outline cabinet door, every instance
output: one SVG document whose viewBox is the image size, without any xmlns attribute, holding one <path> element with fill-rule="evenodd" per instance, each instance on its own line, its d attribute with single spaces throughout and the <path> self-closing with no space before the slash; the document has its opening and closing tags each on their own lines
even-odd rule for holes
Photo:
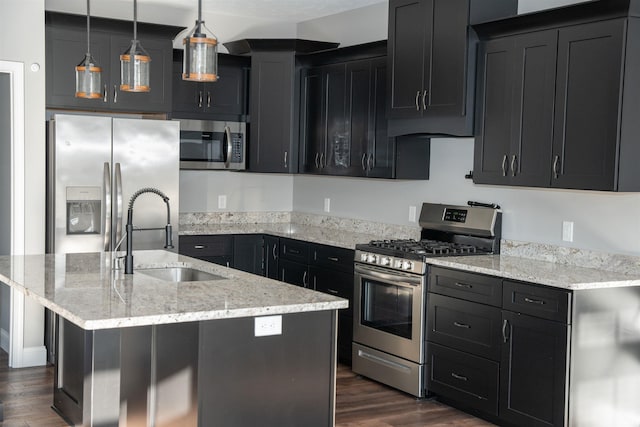
<svg viewBox="0 0 640 427">
<path fill-rule="evenodd" d="M 430 53 L 425 56 L 425 69 L 431 72 L 425 74 L 423 87 L 425 91 L 423 105 L 425 116 L 437 116 L 446 115 L 452 117 L 465 115 L 468 35 L 469 5 L 469 0 L 433 0 L 433 21 L 424 21 L 427 28 L 431 25 L 431 34 Z"/>
<path fill-rule="evenodd" d="M 346 64 L 337 64 L 325 67 L 324 73 L 325 85 L 324 89 L 326 98 L 325 107 L 325 115 L 326 119 L 325 130 L 325 141 L 326 153 L 321 159 L 320 163 L 325 173 L 334 174 L 344 174 L 348 171 L 350 163 L 350 139 L 347 130 L 347 117 L 346 112 L 347 100 L 346 77 Z"/>
<path fill-rule="evenodd" d="M 528 186 L 549 186 L 551 163 L 551 143 L 553 136 L 553 112 L 557 49 L 557 30 L 537 32 L 518 36 L 515 41 L 515 64 L 512 127 L 512 148 L 510 152 L 509 165 L 510 184 Z"/>
<path fill-rule="evenodd" d="M 203 112 L 204 98 L 202 91 L 202 85 L 199 83 L 191 81 L 186 81 L 182 79 L 182 62 L 174 61 L 173 63 L 172 106 L 172 112 L 197 113 Z"/>
<path fill-rule="evenodd" d="M 320 154 L 326 152 L 325 145 L 324 107 L 325 99 L 323 89 L 323 75 L 321 67 L 315 67 L 303 71 L 302 75 L 301 102 L 301 168 L 304 173 L 320 173 L 321 169 L 320 164 Z"/>
<path fill-rule="evenodd" d="M 389 0 L 388 42 L 388 67 L 390 74 L 388 82 L 388 118 L 407 118 L 418 117 L 422 115 L 421 103 L 424 82 L 429 80 L 431 37 L 430 28 L 433 22 L 433 0 Z"/>
<path fill-rule="evenodd" d="M 101 110 L 108 109 L 108 100 L 105 101 L 104 95 L 98 99 L 75 98 L 75 67 L 83 60 L 87 49 L 85 32 L 74 29 L 54 28 L 47 25 L 46 30 L 46 60 L 47 64 L 46 81 L 46 107 L 75 107 L 90 110 Z M 96 62 L 102 69 L 102 87 L 107 88 L 110 81 L 110 37 L 94 30 L 91 34 L 91 53 Z"/>
<path fill-rule="evenodd" d="M 370 97 L 371 107 L 370 111 L 371 115 L 370 124 L 372 137 L 369 141 L 368 152 L 368 156 L 365 162 L 367 170 L 367 176 L 379 178 L 392 178 L 395 159 L 395 139 L 388 136 L 387 127 L 386 107 L 387 103 L 387 64 L 386 58 L 380 58 L 371 61 Z"/>
<path fill-rule="evenodd" d="M 277 237 L 265 235 L 264 237 L 265 253 L 265 270 L 264 275 L 269 278 L 275 279 L 279 278 L 278 264 L 279 258 L 279 238 Z"/>
<path fill-rule="evenodd" d="M 284 173 L 297 171 L 297 151 L 293 151 L 293 119 L 294 75 L 295 57 L 293 52 L 256 52 L 252 54 L 251 77 L 251 107 L 250 151 L 249 168 L 251 172 L 277 172 Z"/>
<path fill-rule="evenodd" d="M 512 38 L 502 38 L 489 41 L 481 45 L 479 54 L 478 71 L 478 90 L 476 138 L 475 145 L 473 179 L 475 183 L 490 184 L 507 184 L 508 161 L 511 145 L 511 131 L 514 65 L 513 53 L 516 41 Z"/>
<path fill-rule="evenodd" d="M 179 253 L 188 256 L 229 267 L 233 264 L 233 236 L 229 235 L 186 235 L 179 238 Z"/>
<path fill-rule="evenodd" d="M 203 98 L 203 106 L 206 112 L 219 115 L 225 114 L 237 116 L 245 115 L 245 68 L 237 66 L 219 65 L 219 81 L 212 83 L 206 83 L 202 84 Z"/>
<path fill-rule="evenodd" d="M 172 46 L 170 40 L 160 40 L 152 38 L 139 38 L 141 44 L 151 57 L 150 74 L 150 91 L 137 93 L 121 91 L 120 86 L 121 81 L 120 68 L 120 55 L 126 51 L 131 43 L 131 36 L 111 36 L 111 84 L 109 88 L 110 94 L 110 106 L 111 110 L 146 112 L 171 112 L 171 81 L 173 73 Z"/>
<path fill-rule="evenodd" d="M 600 190 L 616 190 L 616 157 L 618 142 L 618 119 L 620 110 L 624 20 L 612 20 L 567 27 L 559 31 L 553 151 L 553 170 L 552 187 Z"/>
<path fill-rule="evenodd" d="M 249 234 L 245 235 L 235 235 L 233 242 L 233 268 L 259 275 L 264 275 L 265 252 L 264 249 L 264 240 L 261 234 Z"/>
<path fill-rule="evenodd" d="M 279 269 L 280 273 L 278 279 L 284 282 L 306 288 L 312 288 L 309 276 L 308 265 L 284 259 L 279 259 Z"/>
<path fill-rule="evenodd" d="M 372 64 L 370 60 L 352 61 L 347 64 L 347 89 L 348 119 L 347 123 L 350 142 L 348 161 L 341 173 L 353 176 L 365 176 L 371 162 L 370 151 L 370 144 L 375 136 L 373 132 L 372 113 L 372 90 L 371 80 Z"/>
<path fill-rule="evenodd" d="M 568 332 L 569 326 L 561 323 L 537 318 L 508 311 L 503 311 L 503 345 L 500 372 L 500 418 L 515 425 L 526 426 L 564 426 L 567 416 L 565 392 L 567 384 L 567 366 Z"/>
</svg>

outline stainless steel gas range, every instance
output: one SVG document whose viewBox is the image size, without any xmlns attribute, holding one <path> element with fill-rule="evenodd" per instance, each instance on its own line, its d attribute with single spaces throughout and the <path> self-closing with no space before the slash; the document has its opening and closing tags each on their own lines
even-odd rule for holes
<svg viewBox="0 0 640 427">
<path fill-rule="evenodd" d="M 385 240 L 356 245 L 355 266 L 353 353 L 353 371 L 421 398 L 426 396 L 426 322 L 428 266 L 427 258 L 434 257 L 471 255 L 499 253 L 501 233 L 501 213 L 498 206 L 469 202 L 469 206 L 459 206 L 424 203 L 420 214 L 421 240 Z"/>
</svg>

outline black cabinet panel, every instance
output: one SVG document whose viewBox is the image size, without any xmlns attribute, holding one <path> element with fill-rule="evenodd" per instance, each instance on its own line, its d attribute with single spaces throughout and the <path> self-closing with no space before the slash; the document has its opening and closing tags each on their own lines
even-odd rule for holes
<svg viewBox="0 0 640 427">
<path fill-rule="evenodd" d="M 301 263 L 308 264 L 310 257 L 310 244 L 306 242 L 294 239 L 280 238 L 280 259 L 285 259 Z"/>
<path fill-rule="evenodd" d="M 285 259 L 279 259 L 279 269 L 280 273 L 278 279 L 286 283 L 288 283 L 302 287 L 313 289 L 309 276 L 309 265 Z"/>
<path fill-rule="evenodd" d="M 264 239 L 262 234 L 245 234 L 241 235 L 234 235 L 233 240 L 233 268 L 255 274 L 264 276 L 265 253 L 264 246 Z"/>
<path fill-rule="evenodd" d="M 324 106 L 325 102 L 323 94 L 323 74 L 321 66 L 304 70 L 302 75 L 301 104 L 301 138 L 300 142 L 301 156 L 301 162 L 300 166 L 301 172 L 308 173 L 321 173 L 320 155 L 326 153 L 326 143 L 325 138 L 326 130 L 324 124 L 325 110 Z"/>
<path fill-rule="evenodd" d="M 274 236 L 264 235 L 265 258 L 264 273 L 266 277 L 274 279 L 278 279 L 279 275 L 278 265 L 279 257 L 279 238 Z"/>
<path fill-rule="evenodd" d="M 503 353 L 500 379 L 501 401 L 499 416 L 514 425 L 527 426 L 564 426 L 566 417 L 566 402 L 568 339 L 568 325 L 506 311 L 502 311 L 505 325 L 506 342 L 503 346 Z"/>
<path fill-rule="evenodd" d="M 432 267 L 430 271 L 429 284 L 429 292 L 440 294 L 499 307 L 502 305 L 502 280 L 495 277 L 482 275 L 454 270 Z"/>
<path fill-rule="evenodd" d="M 527 314 L 551 320 L 560 321 L 564 323 L 571 323 L 570 312 L 571 314 L 571 292 L 563 290 L 523 283 L 508 281 L 504 281 L 503 295 L 503 308 L 516 312 Z"/>
<path fill-rule="evenodd" d="M 222 265 L 229 266 L 233 264 L 233 235 L 185 235 L 179 237 L 179 253 L 185 255 Z"/>
<path fill-rule="evenodd" d="M 312 260 L 314 265 L 341 271 L 353 274 L 354 266 L 354 258 L 355 254 L 353 249 L 340 248 L 318 244 L 312 244 L 311 247 Z"/>
</svg>

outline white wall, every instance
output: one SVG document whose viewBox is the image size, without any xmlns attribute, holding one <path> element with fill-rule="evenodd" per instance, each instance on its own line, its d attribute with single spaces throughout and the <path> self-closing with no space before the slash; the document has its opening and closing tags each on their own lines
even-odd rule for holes
<svg viewBox="0 0 640 427">
<path fill-rule="evenodd" d="M 11 248 L 11 203 L 9 202 L 11 199 L 11 118 L 10 75 L 6 73 L 0 73 L 0 199 L 3 203 L 0 203 L 0 255 L 6 255 L 10 254 Z"/>
</svg>

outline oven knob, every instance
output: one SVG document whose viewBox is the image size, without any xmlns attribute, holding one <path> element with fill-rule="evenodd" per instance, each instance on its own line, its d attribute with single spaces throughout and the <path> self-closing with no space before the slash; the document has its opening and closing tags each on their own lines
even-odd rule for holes
<svg viewBox="0 0 640 427">
<path fill-rule="evenodd" d="M 367 254 L 367 259 L 366 261 L 370 263 L 375 263 L 377 257 L 373 254 Z"/>
<path fill-rule="evenodd" d="M 402 269 L 402 267 L 403 261 L 401 260 L 396 260 L 394 264 L 394 268 L 398 269 Z"/>
<path fill-rule="evenodd" d="M 360 261 L 362 262 L 366 262 L 368 257 L 368 254 L 366 253 L 361 253 L 361 257 Z"/>
<path fill-rule="evenodd" d="M 388 257 L 382 257 L 380 260 L 379 264 L 383 266 L 385 266 L 390 265 L 391 261 Z"/>
<path fill-rule="evenodd" d="M 412 270 L 413 268 L 413 263 L 408 261 L 403 261 L 402 264 L 402 269 L 407 270 Z"/>
</svg>

